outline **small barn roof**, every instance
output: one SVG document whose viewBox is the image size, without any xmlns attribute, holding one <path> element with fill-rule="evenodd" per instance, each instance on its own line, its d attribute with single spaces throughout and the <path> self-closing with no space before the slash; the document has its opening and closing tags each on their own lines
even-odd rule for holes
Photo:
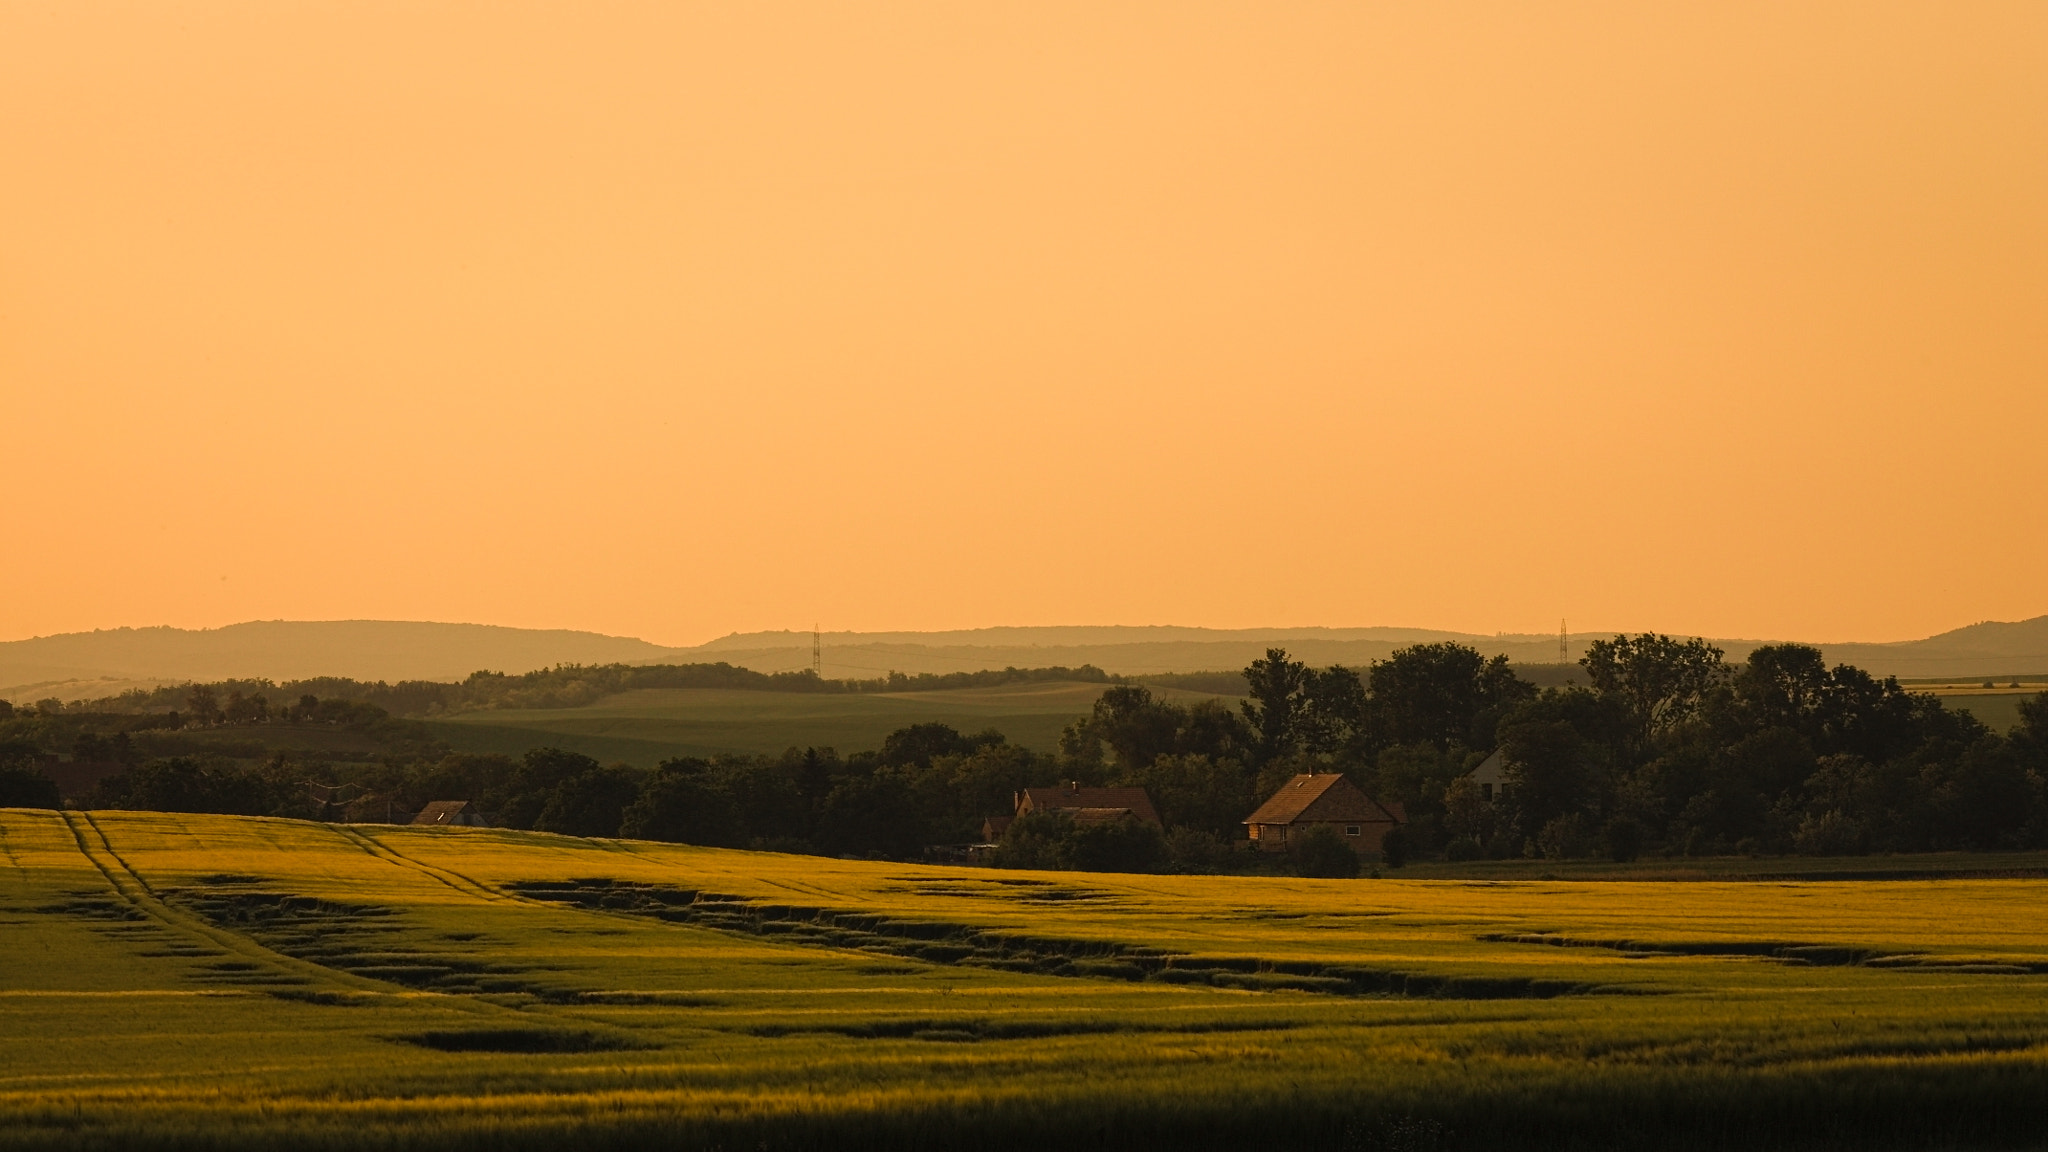
<svg viewBox="0 0 2048 1152">
<path fill-rule="evenodd" d="M 1381 804 L 1351 783 L 1340 773 L 1297 774 L 1242 823 L 1284 825 L 1300 822 L 1404 822 L 1405 816 L 1398 805 Z"/>
<path fill-rule="evenodd" d="M 1063 787 L 1023 789 L 1019 799 L 1017 811 L 1035 810 L 1122 809 L 1138 819 L 1157 825 L 1162 823 L 1145 789 L 1137 787 L 1114 787 L 1100 788 L 1069 785 Z"/>
<path fill-rule="evenodd" d="M 1063 809 L 1071 818 L 1075 825 L 1082 826 L 1103 823 L 1111 823 L 1125 819 L 1134 818 L 1135 814 L 1127 807 L 1099 807 L 1095 808 L 1077 808 Z"/>
<path fill-rule="evenodd" d="M 468 801 L 433 801 L 421 810 L 411 822 L 416 825 L 450 825 L 476 823 L 479 815 L 470 809 Z"/>
</svg>

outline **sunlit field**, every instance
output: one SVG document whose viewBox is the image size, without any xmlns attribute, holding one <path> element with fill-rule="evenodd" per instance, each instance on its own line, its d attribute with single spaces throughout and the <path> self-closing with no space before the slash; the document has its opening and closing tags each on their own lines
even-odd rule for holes
<svg viewBox="0 0 2048 1152">
<path fill-rule="evenodd" d="M 2048 880 L 1810 881 L 1336 880 L 1008 872 L 838 860 L 487 830 L 351 827 L 231 816 L 0 811 L 0 1146 L 539 1147 L 1126 1147 L 1170 1140 L 1188 1147 L 2038 1147 L 2048 1136 Z"/>
</svg>

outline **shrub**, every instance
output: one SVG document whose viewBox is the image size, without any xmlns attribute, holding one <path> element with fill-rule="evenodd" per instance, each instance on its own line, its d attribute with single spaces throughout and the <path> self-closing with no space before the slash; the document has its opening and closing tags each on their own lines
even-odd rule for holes
<svg viewBox="0 0 2048 1152">
<path fill-rule="evenodd" d="M 1315 878 L 1355 878 L 1360 872 L 1360 858 L 1336 829 L 1326 825 L 1315 825 L 1308 829 L 1289 849 L 1296 875 Z"/>
<path fill-rule="evenodd" d="M 1180 826 L 1170 829 L 1166 836 L 1166 846 L 1169 861 L 1181 871 L 1199 872 L 1213 871 L 1226 861 L 1230 852 L 1229 844 L 1213 832 L 1202 829 Z"/>
<path fill-rule="evenodd" d="M 1793 836 L 1795 850 L 1803 854 L 1827 856 L 1834 855 L 1857 855 L 1864 851 L 1865 834 L 1860 823 L 1837 809 L 1832 809 L 1824 813 L 1805 817 Z"/>
<path fill-rule="evenodd" d="M 1547 859 L 1560 860 L 1581 857 L 1587 854 L 1587 834 L 1583 817 L 1577 813 L 1567 813 L 1546 823 L 1529 846 L 1535 854 Z"/>
<path fill-rule="evenodd" d="M 1411 850 L 1410 832 L 1404 827 L 1397 826 L 1385 832 L 1381 844 L 1381 861 L 1386 867 L 1397 869 L 1402 867 L 1408 860 Z"/>
<path fill-rule="evenodd" d="M 1452 862 L 1463 862 L 1477 860 L 1484 857 L 1485 851 L 1478 839 L 1472 836 L 1461 836 L 1451 840 L 1445 847 L 1445 860 Z"/>
<path fill-rule="evenodd" d="M 1605 830 L 1605 838 L 1608 854 L 1611 860 L 1617 863 L 1629 863 L 1635 861 L 1641 853 L 1643 834 L 1641 826 L 1634 821 L 1626 818 L 1618 818 L 1609 822 Z"/>
<path fill-rule="evenodd" d="M 39 771 L 25 767 L 0 765 L 0 808 L 43 808 L 54 809 L 62 806 L 57 786 L 50 778 Z"/>
<path fill-rule="evenodd" d="M 1127 872 L 1149 872 L 1157 870 L 1167 857 L 1167 843 L 1155 824 L 1129 817 L 1077 826 L 1061 838 L 1055 854 L 1061 867 L 1084 871 Z"/>
</svg>

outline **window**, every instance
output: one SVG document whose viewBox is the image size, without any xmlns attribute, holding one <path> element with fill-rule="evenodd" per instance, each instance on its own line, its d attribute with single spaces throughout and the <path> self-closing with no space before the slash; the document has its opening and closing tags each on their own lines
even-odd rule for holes
<svg viewBox="0 0 2048 1152">
<path fill-rule="evenodd" d="M 1348 837 L 1356 837 L 1360 836 L 1361 832 L 1360 826 L 1356 825 L 1346 825 L 1344 834 Z"/>
<path fill-rule="evenodd" d="M 1481 785 L 1482 798 L 1490 803 L 1493 799 L 1494 784 L 1490 783 L 1485 783 Z"/>
<path fill-rule="evenodd" d="M 1260 839 L 1261 826 L 1257 824 L 1249 824 L 1248 838 L 1255 841 Z"/>
</svg>

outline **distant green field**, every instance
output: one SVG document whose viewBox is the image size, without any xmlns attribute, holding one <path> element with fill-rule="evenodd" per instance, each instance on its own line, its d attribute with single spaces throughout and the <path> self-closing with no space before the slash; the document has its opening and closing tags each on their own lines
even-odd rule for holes
<svg viewBox="0 0 2048 1152">
<path fill-rule="evenodd" d="M 1100 684 L 1052 682 L 944 692 L 819 694 L 707 689 L 647 690 L 624 693 L 580 709 L 479 711 L 427 722 L 433 733 L 460 750 L 518 755 L 535 746 L 552 745 L 607 761 L 651 766 L 669 757 L 727 752 L 775 754 L 791 747 L 832 747 L 843 753 L 878 748 L 887 733 L 913 723 L 943 722 L 968 733 L 996 727 L 1012 742 L 1046 752 L 1054 748 L 1061 730 L 1088 711 L 1106 686 Z M 1176 700 L 1222 698 L 1178 689 L 1153 689 L 1157 695 Z"/>
<path fill-rule="evenodd" d="M 1915 691 L 1932 691 L 1950 709 L 1969 712 L 1995 732 L 2004 733 L 2019 723 L 2019 705 L 2048 689 L 2048 685 L 2038 677 L 2030 677 L 2019 681 L 2022 688 L 2007 688 L 2008 678 L 1995 679 L 1996 687 L 1987 689 L 1977 684 L 1960 684 L 1952 683 L 1907 685 Z"/>
<path fill-rule="evenodd" d="M 277 819 L 147 813 L 0 810 L 0 1148 L 755 1149 L 1469 1149 L 2040 1148 L 2048 1091 L 2048 880 L 2006 879 L 1818 882 L 1356 881 L 1027 872 L 854 861 L 492 830 L 336 825 Z"/>
</svg>

